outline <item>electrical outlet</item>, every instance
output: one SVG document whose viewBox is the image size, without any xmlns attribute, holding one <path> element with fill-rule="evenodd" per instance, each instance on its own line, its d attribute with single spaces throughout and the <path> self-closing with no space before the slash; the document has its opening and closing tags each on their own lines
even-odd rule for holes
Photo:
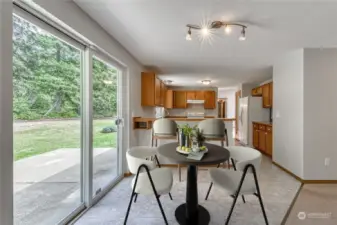
<svg viewBox="0 0 337 225">
<path fill-rule="evenodd" d="M 330 164 L 330 158 L 325 158 L 325 163 L 324 161 L 325 166 L 329 166 Z"/>
</svg>

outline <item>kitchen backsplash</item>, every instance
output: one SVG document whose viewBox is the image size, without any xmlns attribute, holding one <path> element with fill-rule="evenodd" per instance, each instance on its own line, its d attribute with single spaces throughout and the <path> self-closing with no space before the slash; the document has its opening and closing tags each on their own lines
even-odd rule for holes
<svg viewBox="0 0 337 225">
<path fill-rule="evenodd" d="M 187 114 L 187 112 L 204 112 L 205 114 L 205 116 L 217 116 L 217 110 L 204 109 L 203 106 L 200 109 L 199 107 L 201 106 L 193 105 L 191 108 L 191 106 L 185 109 L 170 109 L 168 110 L 169 114 L 169 116 L 186 116 Z"/>
</svg>

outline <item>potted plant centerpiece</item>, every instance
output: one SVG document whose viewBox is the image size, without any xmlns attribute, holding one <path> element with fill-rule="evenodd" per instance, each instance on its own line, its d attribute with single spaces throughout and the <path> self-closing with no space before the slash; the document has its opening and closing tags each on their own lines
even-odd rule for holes
<svg viewBox="0 0 337 225">
<path fill-rule="evenodd" d="M 193 146 L 195 148 L 197 148 L 201 150 L 204 150 L 205 148 L 204 144 L 205 138 L 202 131 L 196 126 L 192 127 L 188 124 L 185 124 L 181 126 L 178 126 L 179 136 L 179 146 L 181 150 L 185 151 L 190 152 L 192 149 L 193 142 L 197 144 L 197 146 Z"/>
</svg>

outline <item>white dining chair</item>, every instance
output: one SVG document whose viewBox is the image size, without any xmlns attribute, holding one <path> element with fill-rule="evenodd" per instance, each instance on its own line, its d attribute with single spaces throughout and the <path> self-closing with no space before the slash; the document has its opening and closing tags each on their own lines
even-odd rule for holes
<svg viewBox="0 0 337 225">
<path fill-rule="evenodd" d="M 178 127 L 177 123 L 173 120 L 166 118 L 161 118 L 154 121 L 152 129 L 151 144 L 153 146 L 158 146 L 158 140 L 177 140 L 178 142 Z M 178 163 L 178 169 L 179 181 L 181 181 L 181 167 Z"/>
<path fill-rule="evenodd" d="M 158 159 L 156 155 L 157 151 L 157 148 L 144 146 L 139 147 L 134 147 L 129 149 L 126 154 L 127 163 L 130 171 L 132 174 L 136 175 L 131 182 L 132 192 L 126 215 L 124 221 L 124 225 L 128 222 L 127 221 L 131 207 L 134 198 L 136 199 L 139 194 L 145 195 L 149 195 L 154 194 L 166 225 L 168 224 L 167 219 L 164 212 L 159 197 L 168 193 L 172 201 L 172 197 L 170 193 L 173 183 L 173 176 L 172 171 L 168 168 L 161 168 L 157 168 L 156 162 L 160 166 Z M 147 160 L 145 159 L 153 156 L 155 157 L 156 161 Z"/>
<path fill-rule="evenodd" d="M 212 181 L 210 187 L 208 191 L 205 199 L 207 200 L 212 187 L 213 183 L 217 186 L 223 189 L 228 192 L 230 196 L 234 199 L 225 224 L 228 225 L 236 203 L 237 199 L 239 195 L 254 195 L 258 198 L 261 207 L 265 222 L 268 225 L 268 221 L 267 217 L 263 203 L 261 194 L 258 182 L 257 173 L 261 163 L 262 156 L 260 152 L 254 149 L 248 147 L 238 146 L 233 146 L 228 148 L 233 166 L 234 170 L 230 170 L 217 168 L 210 169 L 209 172 Z M 243 198 L 245 203 L 244 196 Z"/>
</svg>

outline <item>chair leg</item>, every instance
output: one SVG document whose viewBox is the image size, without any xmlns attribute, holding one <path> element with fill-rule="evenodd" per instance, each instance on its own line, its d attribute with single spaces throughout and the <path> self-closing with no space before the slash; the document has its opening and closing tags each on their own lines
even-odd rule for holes
<svg viewBox="0 0 337 225">
<path fill-rule="evenodd" d="M 221 140 L 221 147 L 224 147 L 224 142 L 225 141 Z"/>
<path fill-rule="evenodd" d="M 171 193 L 169 191 L 169 196 L 172 201 L 173 199 Z"/>
<path fill-rule="evenodd" d="M 213 182 L 211 182 L 206 196 L 205 199 L 206 200 L 208 200 L 208 197 L 210 193 L 211 189 L 213 185 Z"/>
<path fill-rule="evenodd" d="M 246 203 L 246 201 L 244 195 L 241 195 L 242 197 L 243 202 Z"/>
<path fill-rule="evenodd" d="M 251 167 L 253 168 L 253 171 L 255 171 L 255 169 L 253 165 L 249 164 L 250 165 L 246 166 L 243 172 L 238 188 L 236 191 L 235 195 L 231 197 L 234 197 L 234 201 L 233 202 L 230 210 L 228 215 L 226 219 L 225 225 L 228 225 L 232 214 L 238 197 L 240 193 L 245 177 L 250 166 Z M 233 158 L 232 160 L 232 164 L 234 162 Z M 236 171 L 235 165 L 234 168 Z"/>
<path fill-rule="evenodd" d="M 138 195 L 136 192 L 135 195 L 134 203 L 136 203 Z"/>
<path fill-rule="evenodd" d="M 256 172 L 254 167 L 252 168 L 255 182 L 255 184 L 257 192 L 255 195 L 258 197 L 259 201 L 262 211 L 266 225 L 268 225 L 269 224 L 265 210 L 264 205 L 263 203 L 261 194 L 259 186 L 257 177 Z"/>
<path fill-rule="evenodd" d="M 178 165 L 178 172 L 179 178 L 179 182 L 181 182 L 181 168 L 179 164 Z"/>
<path fill-rule="evenodd" d="M 235 195 L 231 197 L 234 197 L 234 199 L 230 210 L 226 220 L 225 225 L 228 225 L 232 214 L 238 197 L 238 194 Z M 240 188 L 241 190 L 241 187 Z"/>
</svg>

